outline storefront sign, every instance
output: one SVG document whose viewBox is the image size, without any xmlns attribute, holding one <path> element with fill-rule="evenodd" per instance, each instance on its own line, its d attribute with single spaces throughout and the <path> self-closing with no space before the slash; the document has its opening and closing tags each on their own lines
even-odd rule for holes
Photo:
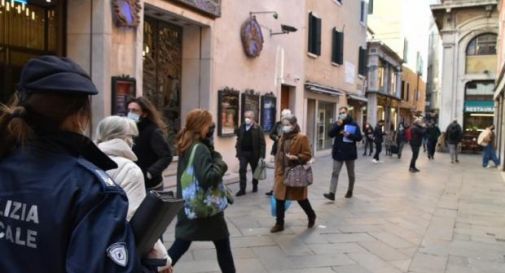
<svg viewBox="0 0 505 273">
<path fill-rule="evenodd" d="M 241 100 L 242 100 L 241 109 L 241 121 L 244 122 L 244 115 L 246 111 L 252 111 L 256 117 L 256 121 L 258 121 L 260 112 L 260 104 L 259 106 L 260 101 L 260 97 L 257 93 L 256 95 L 254 91 L 255 90 L 249 89 L 242 93 Z"/>
<path fill-rule="evenodd" d="M 276 112 L 276 97 L 272 94 L 266 94 L 261 97 L 261 127 L 263 128 L 264 132 L 271 132 L 275 124 Z"/>
<path fill-rule="evenodd" d="M 219 17 L 221 14 L 221 0 L 170 0 L 173 2 L 179 3 L 190 7 L 207 15 L 209 15 L 213 17 Z"/>
<path fill-rule="evenodd" d="M 235 136 L 235 131 L 238 127 L 239 101 L 239 96 L 240 92 L 236 90 L 228 88 L 218 91 L 218 136 Z"/>
<path fill-rule="evenodd" d="M 138 26 L 140 20 L 139 13 L 141 9 L 141 4 L 139 0 L 113 0 L 112 2 L 114 17 L 115 22 L 118 27 L 134 27 Z"/>
<path fill-rule="evenodd" d="M 112 100 L 111 99 L 112 105 L 112 115 L 126 116 L 128 112 L 127 105 L 128 99 L 136 97 L 136 80 L 126 75 L 120 76 L 112 77 L 112 84 L 111 88 Z"/>
<path fill-rule="evenodd" d="M 245 22 L 243 24 L 241 28 L 241 38 L 245 54 L 249 57 L 253 58 L 259 56 L 262 50 L 264 41 L 262 32 L 261 27 L 254 16 L 252 16 Z"/>
<path fill-rule="evenodd" d="M 495 111 L 494 102 L 492 101 L 465 101 L 464 110 L 464 112 L 483 113 L 491 113 Z"/>
</svg>

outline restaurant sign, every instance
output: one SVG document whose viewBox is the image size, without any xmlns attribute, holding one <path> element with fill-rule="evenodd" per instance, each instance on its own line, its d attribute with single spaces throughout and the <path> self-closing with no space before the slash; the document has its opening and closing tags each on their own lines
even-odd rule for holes
<svg viewBox="0 0 505 273">
<path fill-rule="evenodd" d="M 494 101 L 465 101 L 464 108 L 464 112 L 481 113 L 490 113 L 494 112 L 495 109 L 494 105 Z"/>
</svg>

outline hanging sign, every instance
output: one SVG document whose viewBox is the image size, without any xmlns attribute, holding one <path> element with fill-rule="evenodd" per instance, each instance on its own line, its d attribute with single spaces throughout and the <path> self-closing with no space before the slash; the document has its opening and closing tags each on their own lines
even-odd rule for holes
<svg viewBox="0 0 505 273">
<path fill-rule="evenodd" d="M 245 54 L 249 57 L 253 58 L 259 56 L 263 48 L 263 43 L 264 41 L 262 32 L 261 27 L 254 16 L 252 16 L 244 22 L 241 28 L 241 38 Z"/>
<path fill-rule="evenodd" d="M 112 3 L 114 18 L 115 22 L 118 27 L 134 27 L 138 26 L 140 19 L 139 13 L 141 9 L 141 5 L 139 0 L 113 0 Z"/>
</svg>

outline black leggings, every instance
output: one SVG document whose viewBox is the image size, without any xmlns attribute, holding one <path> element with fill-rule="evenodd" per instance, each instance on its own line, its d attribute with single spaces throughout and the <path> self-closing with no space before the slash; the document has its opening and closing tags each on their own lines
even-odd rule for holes
<svg viewBox="0 0 505 273">
<path fill-rule="evenodd" d="M 221 269 L 222 273 L 236 273 L 230 243 L 229 237 L 221 240 L 213 241 L 216 249 L 217 257 L 219 265 Z M 172 260 L 172 265 L 174 265 L 189 248 L 192 242 L 180 239 L 176 239 L 168 251 L 168 253 Z"/>
<path fill-rule="evenodd" d="M 379 156 L 382 150 L 382 143 L 376 143 L 375 142 L 376 150 L 375 154 L 373 158 L 377 160 L 378 162 L 379 160 Z"/>
<path fill-rule="evenodd" d="M 280 200 L 276 199 L 276 224 L 280 225 L 284 225 L 285 209 L 285 200 Z M 314 211 L 312 208 L 310 203 L 308 199 L 304 199 L 306 200 L 299 200 L 298 202 L 308 217 L 309 218 L 313 218 L 316 216 Z"/>
</svg>

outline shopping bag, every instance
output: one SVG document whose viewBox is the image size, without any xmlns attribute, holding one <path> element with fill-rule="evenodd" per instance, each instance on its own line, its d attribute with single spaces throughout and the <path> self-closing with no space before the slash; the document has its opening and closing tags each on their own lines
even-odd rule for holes
<svg viewBox="0 0 505 273">
<path fill-rule="evenodd" d="M 257 180 L 265 180 L 267 176 L 266 171 L 266 164 L 263 158 L 260 158 L 258 162 L 257 166 L 253 174 L 253 178 Z"/>
<path fill-rule="evenodd" d="M 272 195 L 271 200 L 271 213 L 273 217 L 276 217 L 276 200 L 274 196 L 275 195 Z M 291 200 L 285 200 L 285 211 L 289 210 L 288 209 L 291 205 Z"/>
</svg>

